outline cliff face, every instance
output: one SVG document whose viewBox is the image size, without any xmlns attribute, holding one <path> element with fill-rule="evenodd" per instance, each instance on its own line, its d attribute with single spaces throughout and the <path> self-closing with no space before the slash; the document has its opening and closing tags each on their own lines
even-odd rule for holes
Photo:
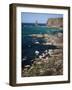
<svg viewBox="0 0 72 90">
<path fill-rule="evenodd" d="M 48 19 L 47 23 L 48 27 L 52 27 L 63 28 L 63 18 L 51 18 L 49 19 Z"/>
</svg>

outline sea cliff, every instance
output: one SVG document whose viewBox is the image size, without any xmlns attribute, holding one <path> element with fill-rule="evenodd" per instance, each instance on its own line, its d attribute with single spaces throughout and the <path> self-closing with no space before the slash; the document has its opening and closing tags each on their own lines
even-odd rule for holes
<svg viewBox="0 0 72 90">
<path fill-rule="evenodd" d="M 51 27 L 60 28 L 62 29 L 63 27 L 63 18 L 49 18 L 47 22 L 47 26 L 53 28 Z"/>
</svg>

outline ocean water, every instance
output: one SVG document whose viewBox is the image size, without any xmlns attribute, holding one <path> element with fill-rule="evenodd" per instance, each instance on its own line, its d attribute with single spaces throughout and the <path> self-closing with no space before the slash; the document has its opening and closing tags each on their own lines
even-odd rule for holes
<svg viewBox="0 0 72 90">
<path fill-rule="evenodd" d="M 22 24 L 22 35 L 24 36 L 25 35 L 38 34 L 55 34 L 59 32 L 63 33 L 63 30 L 60 30 L 56 28 L 49 28 L 46 26 L 45 25 L 43 26 L 39 25 L 41 26 L 28 25 L 26 25 Z"/>
<path fill-rule="evenodd" d="M 40 55 L 46 50 L 52 49 L 56 49 L 57 47 L 53 45 L 43 45 L 41 44 L 46 42 L 45 39 L 41 38 L 34 38 L 31 36 L 29 35 L 36 34 L 46 34 L 50 35 L 48 34 L 54 35 L 60 32 L 61 33 L 63 33 L 63 30 L 60 30 L 56 28 L 49 28 L 46 26 L 40 26 L 42 25 L 38 26 L 30 25 L 26 24 L 28 25 L 24 24 L 26 25 L 22 24 L 22 66 L 27 65 L 31 65 L 32 64 L 32 60 L 34 60 L 36 56 L 35 51 L 39 51 L 39 55 Z M 35 42 L 39 42 L 39 44 L 35 44 Z"/>
</svg>

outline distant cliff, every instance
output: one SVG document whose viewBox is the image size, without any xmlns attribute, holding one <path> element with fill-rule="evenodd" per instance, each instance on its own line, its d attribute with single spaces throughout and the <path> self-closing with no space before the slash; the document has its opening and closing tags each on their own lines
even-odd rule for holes
<svg viewBox="0 0 72 90">
<path fill-rule="evenodd" d="M 48 18 L 47 25 L 49 27 L 54 27 L 59 28 L 63 28 L 63 18 L 50 18 L 49 20 Z"/>
</svg>

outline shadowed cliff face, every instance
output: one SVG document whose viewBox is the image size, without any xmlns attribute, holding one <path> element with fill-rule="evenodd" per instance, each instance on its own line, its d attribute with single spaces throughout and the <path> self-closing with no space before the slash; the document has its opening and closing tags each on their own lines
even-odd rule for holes
<svg viewBox="0 0 72 90">
<path fill-rule="evenodd" d="M 48 19 L 47 23 L 48 27 L 52 27 L 63 28 L 63 18 L 51 18 L 49 19 Z"/>
</svg>

